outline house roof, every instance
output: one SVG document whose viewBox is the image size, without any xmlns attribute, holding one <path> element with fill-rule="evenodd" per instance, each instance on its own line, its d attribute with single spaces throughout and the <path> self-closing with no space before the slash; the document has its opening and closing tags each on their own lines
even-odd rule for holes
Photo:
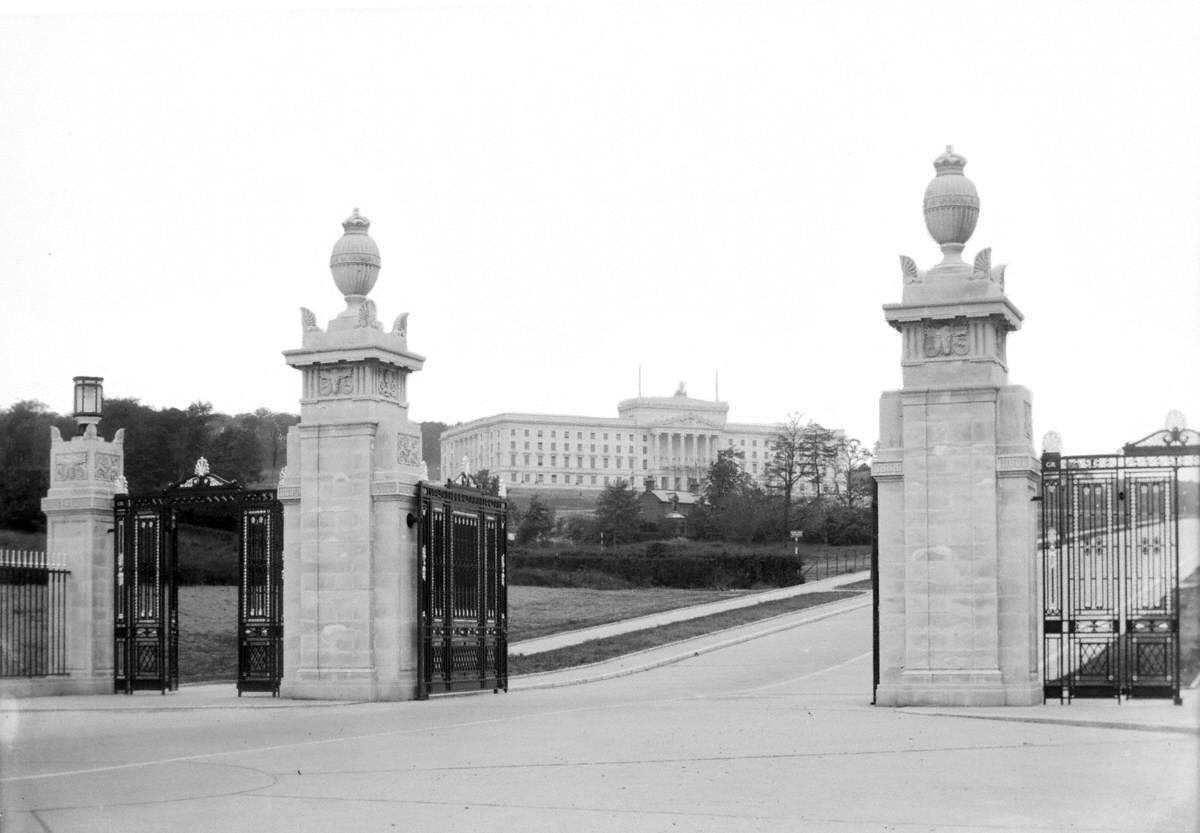
<svg viewBox="0 0 1200 833">
<path fill-rule="evenodd" d="M 700 499 L 698 496 L 686 491 L 658 490 L 647 490 L 647 493 L 653 495 L 660 503 L 670 504 L 677 495 L 678 503 L 682 505 L 689 505 L 699 503 Z"/>
</svg>

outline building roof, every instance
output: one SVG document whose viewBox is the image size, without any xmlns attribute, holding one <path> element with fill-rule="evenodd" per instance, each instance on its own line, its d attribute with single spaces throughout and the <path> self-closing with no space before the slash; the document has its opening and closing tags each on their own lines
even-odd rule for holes
<svg viewBox="0 0 1200 833">
<path fill-rule="evenodd" d="M 676 496 L 679 504 L 688 505 L 696 504 L 700 502 L 700 498 L 698 496 L 686 491 L 660 490 L 646 490 L 646 493 L 651 494 L 662 503 L 671 504 Z"/>
</svg>

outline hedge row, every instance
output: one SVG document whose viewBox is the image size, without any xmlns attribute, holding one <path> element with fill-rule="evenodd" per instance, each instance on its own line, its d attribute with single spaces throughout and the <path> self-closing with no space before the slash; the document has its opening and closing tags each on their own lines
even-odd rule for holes
<svg viewBox="0 0 1200 833">
<path fill-rule="evenodd" d="M 795 557 L 781 554 L 671 554 L 657 555 L 605 554 L 566 552 L 525 551 L 509 553 L 508 566 L 511 583 L 548 584 L 552 581 L 573 584 L 572 577 L 579 576 L 578 586 L 595 586 L 588 582 L 599 573 L 613 578 L 615 584 L 631 587 L 664 587 L 694 589 L 741 589 L 762 586 L 785 586 L 803 583 L 801 565 Z"/>
</svg>

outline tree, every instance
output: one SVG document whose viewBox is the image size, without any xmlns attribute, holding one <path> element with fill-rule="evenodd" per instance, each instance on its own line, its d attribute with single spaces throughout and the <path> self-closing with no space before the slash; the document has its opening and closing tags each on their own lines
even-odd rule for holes
<svg viewBox="0 0 1200 833">
<path fill-rule="evenodd" d="M 516 542 L 522 544 L 541 541 L 553 531 L 555 526 L 555 514 L 554 509 L 542 501 L 539 494 L 535 494 L 530 497 L 529 505 L 520 515 L 516 535 Z"/>
<path fill-rule="evenodd" d="M 605 487 L 599 496 L 595 513 L 599 530 L 603 533 L 607 533 L 611 542 L 616 544 L 619 531 L 623 537 L 631 537 L 641 521 L 641 511 L 637 496 L 624 479 L 619 479 L 614 483 Z"/>
<path fill-rule="evenodd" d="M 801 424 L 801 414 L 793 412 L 789 414 L 786 421 L 779 424 L 771 440 L 772 457 L 768 460 L 765 470 L 765 478 L 768 488 L 782 493 L 782 526 L 785 531 L 790 529 L 790 515 L 795 487 L 807 476 L 803 452 L 806 426 Z"/>
<path fill-rule="evenodd" d="M 496 475 L 491 475 L 490 470 L 485 468 L 478 471 L 472 476 L 483 492 L 488 495 L 498 496 L 500 489 L 500 478 Z"/>
<path fill-rule="evenodd" d="M 840 434 L 817 423 L 810 421 L 804 427 L 800 435 L 798 452 L 801 460 L 801 465 L 805 475 L 814 485 L 816 499 L 820 500 L 822 488 L 826 473 L 837 461 Z"/>
<path fill-rule="evenodd" d="M 742 494 L 752 485 L 752 479 L 744 470 L 744 453 L 731 448 L 718 450 L 717 458 L 709 467 L 704 492 L 706 502 L 713 507 L 718 507 L 729 499 Z"/>
<path fill-rule="evenodd" d="M 717 459 L 710 465 L 704 493 L 705 500 L 693 514 L 692 529 L 702 537 L 742 541 L 763 540 L 770 528 L 770 500 L 743 468 L 744 453 L 733 449 L 723 449 L 718 452 Z"/>
<path fill-rule="evenodd" d="M 847 506 L 855 506 L 855 498 L 864 495 L 864 485 L 861 474 L 861 469 L 872 457 L 859 440 L 842 436 L 838 438 L 836 465 L 838 472 L 838 487 L 840 492 L 844 485 L 843 500 Z M 866 494 L 870 493 L 869 484 L 866 484 Z"/>
<path fill-rule="evenodd" d="M 65 440 L 76 434 L 73 420 L 50 411 L 43 403 L 35 401 L 20 401 L 6 409 L 0 409 L 0 486 L 0 527 L 39 532 L 46 529 L 39 502 L 49 488 L 49 458 L 52 426 L 58 428 Z"/>
</svg>

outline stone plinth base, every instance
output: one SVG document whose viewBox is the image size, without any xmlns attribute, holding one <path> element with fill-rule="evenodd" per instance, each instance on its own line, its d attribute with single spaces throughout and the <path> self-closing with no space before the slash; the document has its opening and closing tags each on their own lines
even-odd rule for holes
<svg viewBox="0 0 1200 833">
<path fill-rule="evenodd" d="M 876 691 L 876 706 L 941 706 L 966 707 L 1021 706 L 1040 705 L 1043 701 L 1042 687 L 1039 682 L 1017 683 L 1003 683 L 998 672 L 985 672 L 979 673 L 953 671 L 941 672 L 904 673 L 898 682 L 880 684 Z"/>
<path fill-rule="evenodd" d="M 85 678 L 66 676 L 58 677 L 12 678 L 0 680 L 0 698 L 110 694 L 114 694 L 114 679 L 111 674 L 103 677 L 89 677 Z"/>
<path fill-rule="evenodd" d="M 379 681 L 369 674 L 348 674 L 344 676 L 333 676 L 326 672 L 319 676 L 307 676 L 301 672 L 294 677 L 285 676 L 280 686 L 280 697 L 292 699 L 377 701 L 404 701 L 416 699 L 417 681 L 415 672 L 399 680 Z"/>
</svg>

